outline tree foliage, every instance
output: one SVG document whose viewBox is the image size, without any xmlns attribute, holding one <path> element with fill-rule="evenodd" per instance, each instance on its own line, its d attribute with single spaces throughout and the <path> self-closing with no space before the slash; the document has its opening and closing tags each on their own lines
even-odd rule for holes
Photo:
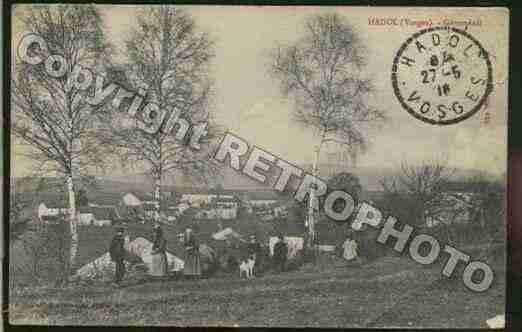
<svg viewBox="0 0 522 332">
<path fill-rule="evenodd" d="M 392 214 L 411 224 L 425 226 L 427 219 L 435 217 L 442 212 L 446 211 L 449 203 L 445 196 L 447 189 L 447 183 L 450 181 L 453 171 L 442 162 L 438 161 L 430 161 L 418 165 L 402 164 L 400 174 L 382 180 L 381 183 L 384 193 L 384 197 L 385 207 L 392 212 Z"/>
<path fill-rule="evenodd" d="M 491 233 L 496 233 L 504 228 L 504 218 L 506 214 L 506 202 L 505 187 L 501 182 L 490 179 L 484 176 L 479 175 L 471 178 L 465 182 L 466 186 L 473 196 L 473 198 L 470 202 L 470 208 L 473 213 L 472 218 L 473 218 L 472 222 L 481 226 Z"/>
<path fill-rule="evenodd" d="M 295 103 L 294 119 L 307 127 L 311 127 L 318 130 L 321 143 L 339 145 L 355 159 L 358 154 L 365 151 L 368 145 L 368 139 L 365 131 L 382 122 L 384 115 L 382 111 L 370 106 L 369 99 L 374 89 L 371 79 L 364 74 L 366 52 L 364 44 L 352 26 L 338 14 L 324 14 L 310 17 L 305 24 L 306 34 L 294 44 L 278 48 L 273 51 L 271 61 L 271 74 L 279 80 L 282 92 L 285 96 L 292 97 Z"/>
<path fill-rule="evenodd" d="M 82 66 L 92 69 L 103 65 L 108 58 L 110 47 L 103 34 L 101 19 L 94 5 L 57 5 L 55 6 L 33 6 L 28 8 L 22 20 L 26 32 L 35 33 L 46 41 L 48 53 L 33 48 L 32 52 L 40 52 L 44 59 L 51 54 L 63 56 L 68 65 L 67 72 L 63 77 L 55 78 L 48 74 L 43 63 L 36 65 L 27 64 L 17 58 L 12 75 L 12 131 L 17 142 L 29 147 L 29 151 L 25 156 L 43 165 L 45 169 L 63 174 L 80 173 L 90 166 L 99 166 L 104 163 L 96 133 L 97 108 L 86 102 L 90 90 L 82 90 L 75 87 L 67 88 L 67 82 L 76 66 Z"/>
<path fill-rule="evenodd" d="M 213 43 L 208 34 L 199 31 L 193 18 L 182 9 L 171 6 L 151 6 L 140 11 L 137 17 L 138 25 L 131 32 L 131 36 L 126 42 L 127 62 L 124 66 L 124 79 L 131 89 L 145 92 L 147 102 L 157 104 L 161 110 L 165 110 L 167 117 L 175 111 L 179 112 L 180 118 L 187 120 L 191 125 L 211 120 L 209 109 L 211 100 L 212 82 L 209 76 L 210 62 L 213 56 Z M 171 131 L 166 131 L 164 125 L 154 134 L 132 128 L 122 128 L 113 124 L 121 119 L 114 118 L 111 124 L 109 142 L 115 149 L 123 162 L 146 167 L 148 173 L 155 181 L 155 188 L 167 174 L 188 174 L 203 181 L 213 169 L 206 155 L 206 147 L 215 135 L 214 127 L 208 127 L 208 134 L 202 138 L 202 151 L 196 151 L 188 146 L 191 130 L 181 140 L 176 137 L 177 126 Z"/>
<path fill-rule="evenodd" d="M 353 197 L 356 202 L 358 201 L 361 195 L 362 189 L 359 178 L 353 174 L 348 172 L 343 172 L 333 175 L 328 181 L 328 188 L 333 191 L 334 190 L 340 190 L 344 191 L 348 193 Z"/>
</svg>

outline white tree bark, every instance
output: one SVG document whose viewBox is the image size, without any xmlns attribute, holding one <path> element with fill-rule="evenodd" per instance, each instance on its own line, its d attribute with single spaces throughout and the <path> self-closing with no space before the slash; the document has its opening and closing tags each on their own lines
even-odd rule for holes
<svg viewBox="0 0 522 332">
<path fill-rule="evenodd" d="M 79 239 L 77 225 L 77 220 L 76 201 L 73 182 L 73 177 L 70 173 L 67 178 L 67 184 L 69 203 L 69 212 L 70 232 L 71 236 L 70 251 L 69 264 L 71 270 L 75 265 L 78 252 L 78 247 Z"/>
<path fill-rule="evenodd" d="M 307 246 L 312 249 L 315 238 L 315 219 L 313 203 L 316 198 L 315 195 L 315 187 L 312 186 L 310 189 L 310 194 L 308 208 L 308 212 L 307 216 L 306 225 L 308 228 L 308 240 Z M 312 167 L 312 175 L 315 177 L 317 174 L 317 166 L 319 158 L 322 142 L 316 147 L 315 152 L 314 161 Z"/>
<path fill-rule="evenodd" d="M 154 194 L 155 208 L 155 212 L 153 218 L 155 222 L 158 222 L 160 218 L 160 214 L 161 196 L 161 176 L 157 176 L 154 181 Z"/>
</svg>

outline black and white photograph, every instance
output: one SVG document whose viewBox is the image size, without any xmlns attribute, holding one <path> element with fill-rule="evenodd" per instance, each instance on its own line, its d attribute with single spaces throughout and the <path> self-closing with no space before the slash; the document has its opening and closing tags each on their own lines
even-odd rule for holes
<svg viewBox="0 0 522 332">
<path fill-rule="evenodd" d="M 387 328 L 504 328 L 506 317 L 506 199 L 507 177 L 509 10 L 496 7 L 255 6 L 250 5 L 70 4 L 12 4 L 10 14 L 10 57 L 7 124 L 9 130 L 8 227 L 7 317 L 9 325 L 92 326 Z"/>
</svg>

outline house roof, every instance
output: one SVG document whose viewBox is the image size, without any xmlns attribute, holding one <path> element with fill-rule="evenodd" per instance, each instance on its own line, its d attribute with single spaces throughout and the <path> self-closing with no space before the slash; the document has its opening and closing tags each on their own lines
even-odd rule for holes
<svg viewBox="0 0 522 332">
<path fill-rule="evenodd" d="M 149 193 L 133 191 L 128 191 L 123 194 L 123 196 L 127 194 L 131 194 L 133 195 L 142 201 L 145 201 L 150 200 L 153 198 L 151 194 Z"/>
<path fill-rule="evenodd" d="M 177 191 L 182 195 L 232 195 L 236 194 L 236 191 L 227 189 L 217 190 L 206 188 L 184 188 L 180 190 Z"/>
<path fill-rule="evenodd" d="M 79 211 L 83 214 L 84 213 L 92 213 L 97 220 L 107 220 L 114 219 L 117 215 L 116 209 L 112 207 L 80 207 Z"/>
</svg>

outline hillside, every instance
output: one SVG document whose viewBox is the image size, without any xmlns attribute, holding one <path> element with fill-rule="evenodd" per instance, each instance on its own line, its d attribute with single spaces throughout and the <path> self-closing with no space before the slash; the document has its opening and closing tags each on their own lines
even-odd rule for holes
<svg viewBox="0 0 522 332">
<path fill-rule="evenodd" d="M 9 316 L 11 324 L 92 325 L 105 325 L 228 326 L 312 327 L 331 328 L 362 327 L 385 328 L 396 327 L 411 328 L 413 321 L 417 327 L 433 328 L 486 328 L 485 320 L 505 310 L 505 270 L 501 263 L 494 264 L 498 280 L 486 294 L 472 293 L 462 285 L 460 278 L 446 279 L 440 274 L 441 264 L 420 266 L 408 258 L 394 256 L 371 262 L 358 267 L 349 266 L 326 256 L 314 266 L 305 266 L 300 270 L 276 274 L 270 272 L 251 280 L 239 279 L 237 274 L 221 275 L 196 281 L 174 279 L 163 282 L 148 282 L 125 279 L 125 287 L 115 288 L 107 284 L 79 285 L 63 288 L 45 286 L 31 287 L 16 287 L 11 284 Z M 504 262 L 498 257 L 487 257 L 493 262 Z M 419 306 L 418 299 L 422 299 L 423 306 Z"/>
<path fill-rule="evenodd" d="M 221 171 L 221 175 L 209 180 L 208 184 L 190 181 L 188 178 L 180 176 L 172 177 L 167 177 L 164 181 L 164 191 L 178 191 L 185 190 L 189 188 L 211 188 L 220 183 L 225 189 L 234 190 L 272 190 L 271 186 L 261 184 L 242 174 L 228 167 L 222 167 Z M 381 191 L 382 187 L 380 181 L 384 178 L 398 175 L 401 170 L 375 167 L 346 168 L 336 164 L 320 163 L 318 167 L 319 176 L 324 179 L 328 179 L 332 175 L 341 171 L 351 172 L 358 177 L 362 186 L 364 191 Z M 128 173 L 130 174 L 96 176 L 97 182 L 102 184 L 103 191 L 126 192 L 132 191 L 143 192 L 148 192 L 152 191 L 152 182 L 149 176 L 142 173 Z M 21 192 L 34 190 L 38 184 L 37 178 L 11 178 L 11 187 L 15 186 L 17 191 Z M 453 172 L 453 176 L 457 179 L 464 179 L 481 175 L 485 177 L 497 180 L 502 178 L 500 176 L 477 170 L 462 170 L 458 169 Z M 48 183 L 55 185 L 60 185 L 64 180 L 57 178 L 46 178 Z M 308 171 L 311 169 L 311 165 L 307 164 L 299 165 L 303 170 Z"/>
</svg>

